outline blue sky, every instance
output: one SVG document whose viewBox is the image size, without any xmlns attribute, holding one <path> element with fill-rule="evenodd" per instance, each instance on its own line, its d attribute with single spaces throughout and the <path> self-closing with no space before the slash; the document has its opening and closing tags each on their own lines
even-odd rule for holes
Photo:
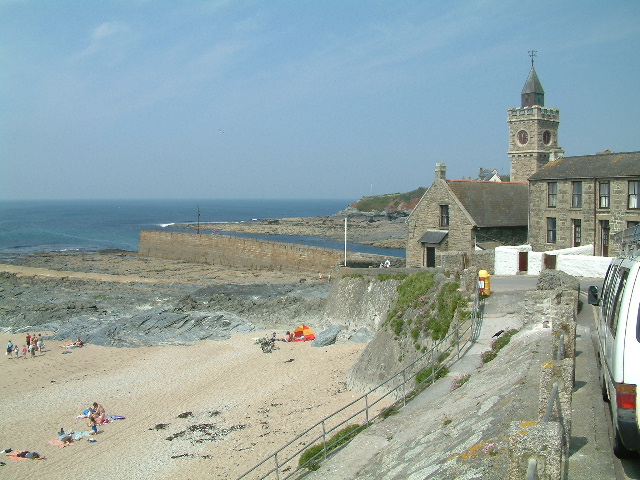
<svg viewBox="0 0 640 480">
<path fill-rule="evenodd" d="M 537 50 L 536 69 L 545 90 L 545 105 L 561 109 L 559 142 L 568 156 L 611 151 L 640 151 L 640 110 L 638 106 L 640 78 L 640 1 L 536 1 L 483 0 L 466 2 L 420 1 L 143 1 L 40 1 L 0 0 L 0 199 L 133 198 L 344 198 L 405 191 L 432 184 L 435 162 L 446 162 L 448 179 L 475 177 L 482 166 L 509 172 L 507 109 L 520 106 L 520 93 L 530 69 L 529 50 Z"/>
</svg>

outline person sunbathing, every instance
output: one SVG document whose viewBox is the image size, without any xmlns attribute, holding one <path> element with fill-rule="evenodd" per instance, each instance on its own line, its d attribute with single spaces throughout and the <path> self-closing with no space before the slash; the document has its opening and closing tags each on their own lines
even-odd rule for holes
<svg viewBox="0 0 640 480">
<path fill-rule="evenodd" d="M 69 344 L 65 344 L 59 346 L 62 348 L 68 348 L 79 347 L 83 347 L 84 343 L 82 339 L 79 336 L 76 341 Z"/>
</svg>

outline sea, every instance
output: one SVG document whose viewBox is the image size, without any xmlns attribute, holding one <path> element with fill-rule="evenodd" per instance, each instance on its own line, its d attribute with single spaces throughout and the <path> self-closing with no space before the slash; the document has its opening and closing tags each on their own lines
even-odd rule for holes
<svg viewBox="0 0 640 480">
<path fill-rule="evenodd" d="M 96 252 L 109 249 L 131 251 L 137 251 L 139 246 L 139 232 L 145 230 L 160 230 L 181 231 L 170 225 L 224 222 L 250 222 L 270 218 L 309 217 L 332 215 L 344 209 L 355 200 L 345 199 L 298 200 L 290 199 L 255 199 L 159 200 L 52 200 L 0 201 L 0 260 L 8 261 L 18 256 L 44 252 Z M 344 242 L 333 241 L 323 237 L 241 234 L 228 232 L 235 235 L 344 250 Z M 395 257 L 405 257 L 405 249 L 390 249 L 347 243 L 347 251 L 371 253 Z M 193 229 L 184 229 L 185 232 L 193 233 Z"/>
</svg>

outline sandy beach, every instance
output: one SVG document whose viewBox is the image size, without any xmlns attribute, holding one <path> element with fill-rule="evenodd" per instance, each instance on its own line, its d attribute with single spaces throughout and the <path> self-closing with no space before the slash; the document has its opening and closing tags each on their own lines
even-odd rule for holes
<svg viewBox="0 0 640 480">
<path fill-rule="evenodd" d="M 187 346 L 156 346 L 133 348 L 120 348 L 91 345 L 74 349 L 59 348 L 60 341 L 48 341 L 42 356 L 14 359 L 3 355 L 3 372 L 0 387 L 0 449 L 29 450 L 45 456 L 45 460 L 15 460 L 7 456 L 0 470 L 3 478 L 20 479 L 32 476 L 54 479 L 91 477 L 145 479 L 235 478 L 304 430 L 360 395 L 346 390 L 346 374 L 364 348 L 365 344 L 344 344 L 318 348 L 308 343 L 278 343 L 279 349 L 267 355 L 255 344 L 256 332 L 236 335 L 225 341 L 204 340 Z M 75 256 L 73 261 L 92 265 L 88 273 L 117 276 L 105 278 L 112 281 L 125 274 L 121 281 L 128 282 L 131 276 L 171 280 L 171 270 L 180 271 L 180 266 L 128 256 L 99 260 Z M 59 430 L 90 431 L 85 419 L 75 419 L 94 401 L 103 404 L 107 413 L 127 417 L 99 427 L 95 443 L 84 438 L 63 449 L 50 444 Z M 28 268 L 40 268 L 36 275 L 63 277 L 70 271 L 79 272 L 73 281 L 82 279 L 82 269 L 67 258 L 63 273 L 42 262 L 10 269 L 28 282 L 34 272 Z M 217 279 L 208 278 L 204 281 L 226 280 L 276 282 L 295 278 L 296 274 L 267 274 L 263 276 L 249 272 L 217 272 Z M 0 335 L 3 349 L 9 339 L 22 348 L 26 333 L 5 332 Z M 203 281 L 200 273 L 189 273 L 193 280 Z M 112 264 L 110 268 L 99 268 L 105 261 Z M 181 281 L 189 281 L 184 274 L 179 274 Z"/>
<path fill-rule="evenodd" d="M 274 451 L 298 433 L 360 395 L 345 390 L 346 373 L 365 345 L 354 344 L 315 348 L 309 343 L 281 343 L 279 350 L 267 355 L 254 343 L 253 335 L 234 335 L 230 341 L 203 341 L 192 346 L 174 347 L 111 348 L 89 345 L 83 348 L 67 350 L 49 343 L 43 355 L 17 359 L 4 356 L 2 382 L 0 386 L 0 415 L 3 424 L 0 439 L 1 448 L 35 451 L 48 458 L 42 461 L 15 461 L 8 458 L 1 471 L 3 478 L 80 478 L 87 475 L 103 478 L 169 479 L 208 478 L 234 478 Z M 75 419 L 94 401 L 102 403 L 108 413 L 127 417 L 100 427 L 95 444 L 83 439 L 68 447 L 59 448 L 49 444 L 59 430 L 88 431 L 87 421 Z M 222 432 L 219 439 L 197 443 L 198 436 L 188 434 L 170 441 L 166 439 L 194 425 L 212 424 Z M 3 346 L 9 339 L 25 342 L 21 335 L 2 335 Z"/>
</svg>

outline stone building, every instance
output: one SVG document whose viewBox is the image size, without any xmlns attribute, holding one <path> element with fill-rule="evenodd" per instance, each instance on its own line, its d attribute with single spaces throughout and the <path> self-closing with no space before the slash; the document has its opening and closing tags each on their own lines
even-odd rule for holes
<svg viewBox="0 0 640 480">
<path fill-rule="evenodd" d="M 527 179 L 539 169 L 550 161 L 564 154 L 558 144 L 558 131 L 560 120 L 560 111 L 556 108 L 549 108 L 544 106 L 544 90 L 535 70 L 532 56 L 532 63 L 530 72 L 521 93 L 521 108 L 508 108 L 509 142 L 509 155 L 511 164 L 510 175 L 510 180 L 514 182 L 527 182 Z"/>
<path fill-rule="evenodd" d="M 604 153 L 586 156 L 564 157 L 548 164 L 529 177 L 529 241 L 534 251 L 546 251 L 585 245 L 594 245 L 593 254 L 599 256 L 615 256 L 618 252 L 617 247 L 609 247 L 610 235 L 640 223 L 640 152 L 627 153 Z"/>
<path fill-rule="evenodd" d="M 534 52 L 530 52 L 532 59 L 530 71 L 521 93 L 521 107 L 508 109 L 510 182 L 499 182 L 489 169 L 480 169 L 479 177 L 495 181 L 464 181 L 446 180 L 444 164 L 436 164 L 436 179 L 425 193 L 408 219 L 408 236 L 406 252 L 407 267 L 438 266 L 437 253 L 459 251 L 469 255 L 479 248 L 530 243 L 534 251 L 546 251 L 584 245 L 593 245 L 593 255 L 612 256 L 617 254 L 617 248 L 609 248 L 610 235 L 640 223 L 640 152 L 626 153 L 603 152 L 597 155 L 564 158 L 564 152 L 558 145 L 560 110 L 544 106 L 544 90 L 533 65 Z"/>
<path fill-rule="evenodd" d="M 406 252 L 407 267 L 432 267 L 438 265 L 437 254 L 447 252 L 462 252 L 467 255 L 486 246 L 523 244 L 526 240 L 527 220 L 527 185 L 523 183 L 465 180 L 446 180 L 446 165 L 438 162 L 434 182 L 426 191 L 408 218 L 408 238 Z"/>
</svg>

